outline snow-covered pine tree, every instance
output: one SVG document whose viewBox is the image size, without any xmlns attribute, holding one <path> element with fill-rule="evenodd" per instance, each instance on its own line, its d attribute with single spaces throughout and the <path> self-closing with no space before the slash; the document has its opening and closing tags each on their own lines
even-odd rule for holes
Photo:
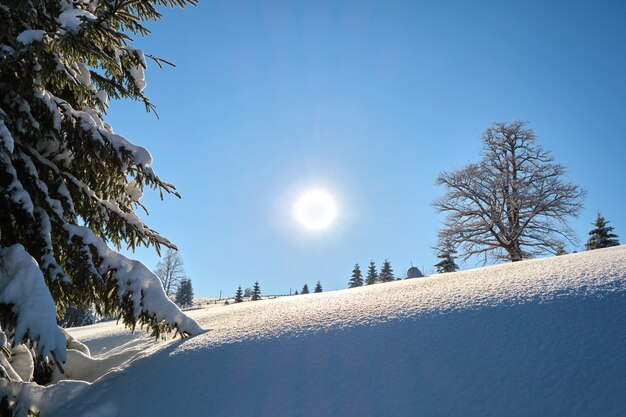
<svg viewBox="0 0 626 417">
<path fill-rule="evenodd" d="M 260 286 L 258 281 L 255 281 L 255 282 L 252 289 L 251 297 L 251 301 L 254 301 L 261 300 L 261 291 Z"/>
<path fill-rule="evenodd" d="M 363 279 L 359 264 L 357 263 L 353 269 L 351 278 L 349 281 L 349 288 L 353 288 L 362 286 L 364 282 Z"/>
<path fill-rule="evenodd" d="M 234 302 L 237 303 L 243 302 L 243 291 L 241 285 L 239 285 L 234 298 Z"/>
<path fill-rule="evenodd" d="M 314 289 L 314 293 L 319 293 L 323 292 L 323 291 L 320 280 L 319 282 L 318 280 L 317 282 Z"/>
<path fill-rule="evenodd" d="M 441 261 L 434 265 L 437 269 L 437 273 L 445 273 L 454 272 L 458 270 L 459 268 L 455 261 L 452 253 L 441 253 L 437 256 Z"/>
<path fill-rule="evenodd" d="M 456 272 L 459 268 L 455 262 L 455 258 L 456 250 L 451 240 L 447 239 L 442 239 L 439 243 L 435 249 L 437 250 L 437 258 L 442 260 L 434 265 L 437 269 L 438 273 Z"/>
<path fill-rule="evenodd" d="M 379 275 L 380 282 L 387 282 L 394 281 L 395 279 L 392 268 L 390 262 L 386 259 L 384 262 Z"/>
<path fill-rule="evenodd" d="M 304 284 L 304 285 L 302 289 L 301 294 L 309 294 L 309 291 L 308 284 Z"/>
<path fill-rule="evenodd" d="M 158 252 L 162 246 L 175 248 L 173 244 L 143 223 L 135 210 L 143 207 L 139 200 L 145 187 L 176 195 L 174 186 L 160 179 L 151 167 L 152 158 L 149 152 L 116 133 L 104 120 L 109 98 L 139 100 L 149 111 L 154 107 L 143 92 L 145 86 L 144 73 L 148 59 L 160 66 L 164 61 L 146 54 L 132 46 L 134 36 L 148 35 L 144 22 L 161 18 L 157 6 L 182 6 L 195 4 L 196 0 L 160 0 L 130 1 L 64 0 L 16 1 L 0 0 L 0 306 L 2 358 L 11 354 L 11 347 L 27 342 L 39 366 L 49 366 L 52 360 L 60 367 L 66 359 L 67 339 L 56 323 L 68 306 L 85 306 L 95 304 L 99 314 L 117 316 L 132 329 L 137 325 L 146 326 L 156 337 L 173 328 L 183 335 L 200 333 L 201 328 L 168 300 L 156 276 L 142 264 L 128 259 L 117 252 L 121 247 L 154 246 Z M 11 396 L 27 391 L 13 383 L 0 385 L 0 398 L 9 399 L 6 408 L 24 410 L 26 406 Z M 4 375 L 9 381 L 21 381 L 4 365 L 10 362 L 2 359 Z"/>
<path fill-rule="evenodd" d="M 176 292 L 175 296 L 175 300 L 176 304 L 182 307 L 190 307 L 193 303 L 193 289 L 191 279 L 187 277 L 181 279 Z"/>
<path fill-rule="evenodd" d="M 370 261 L 370 263 L 368 267 L 368 273 L 366 279 L 366 284 L 369 285 L 375 284 L 377 283 L 379 279 L 378 275 L 374 261 Z"/>
<path fill-rule="evenodd" d="M 598 211 L 596 220 L 594 224 L 595 228 L 589 232 L 589 238 L 586 244 L 586 250 L 591 250 L 615 246 L 619 245 L 618 236 L 612 232 L 614 228 L 606 225 L 609 223 Z"/>
</svg>

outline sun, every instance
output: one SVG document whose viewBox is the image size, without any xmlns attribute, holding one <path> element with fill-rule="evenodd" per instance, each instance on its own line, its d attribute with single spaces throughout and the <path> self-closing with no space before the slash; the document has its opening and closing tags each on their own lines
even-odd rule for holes
<svg viewBox="0 0 626 417">
<path fill-rule="evenodd" d="M 294 207 L 294 214 L 296 219 L 305 227 L 310 230 L 319 230 L 327 228 L 333 221 L 337 214 L 334 200 L 331 195 L 321 190 L 314 190 L 306 193 L 299 198 Z"/>
</svg>

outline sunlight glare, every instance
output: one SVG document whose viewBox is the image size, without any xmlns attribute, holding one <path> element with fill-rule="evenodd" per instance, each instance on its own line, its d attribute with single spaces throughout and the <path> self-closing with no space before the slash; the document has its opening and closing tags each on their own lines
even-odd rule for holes
<svg viewBox="0 0 626 417">
<path fill-rule="evenodd" d="M 315 190 L 306 193 L 297 201 L 294 207 L 294 213 L 297 220 L 309 230 L 320 230 L 329 226 L 336 216 L 336 208 L 333 198 L 326 192 L 319 190 Z"/>
</svg>

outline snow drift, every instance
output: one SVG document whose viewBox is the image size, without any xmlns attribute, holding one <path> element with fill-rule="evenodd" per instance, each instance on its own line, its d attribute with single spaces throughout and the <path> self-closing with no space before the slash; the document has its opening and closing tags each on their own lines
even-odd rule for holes
<svg viewBox="0 0 626 417">
<path fill-rule="evenodd" d="M 82 388 L 73 400 L 56 410 L 43 411 L 42 416 L 80 416 L 103 417 L 126 416 L 420 416 L 626 416 L 626 246 L 564 256 L 509 264 L 348 290 L 215 307 L 190 313 L 208 331 L 191 339 L 163 343 L 135 357 L 130 366 L 122 365 Z M 108 323 L 71 331 L 103 360 L 126 349 L 136 349 L 151 343 L 139 336 L 129 336 Z"/>
</svg>

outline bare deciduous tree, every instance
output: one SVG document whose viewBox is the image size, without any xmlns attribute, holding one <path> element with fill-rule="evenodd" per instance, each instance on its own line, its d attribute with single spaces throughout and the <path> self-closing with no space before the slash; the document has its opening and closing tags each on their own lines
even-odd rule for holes
<svg viewBox="0 0 626 417">
<path fill-rule="evenodd" d="M 182 279 L 186 278 L 182 260 L 178 252 L 172 249 L 168 249 L 165 254 L 165 256 L 162 260 L 158 262 L 154 272 L 159 278 L 167 295 L 169 296 L 175 294 L 179 284 Z"/>
<path fill-rule="evenodd" d="M 448 239 L 461 249 L 464 261 L 474 255 L 517 261 L 544 253 L 556 253 L 562 245 L 563 239 L 575 244 L 576 240 L 573 232 L 566 222 L 568 217 L 579 215 L 585 191 L 565 178 L 566 168 L 555 162 L 551 154 L 536 144 L 536 137 L 532 129 L 526 127 L 526 122 L 516 121 L 510 123 L 496 123 L 483 133 L 483 159 L 478 163 L 470 164 L 461 169 L 441 173 L 435 183 L 446 187 L 446 193 L 434 203 L 435 209 L 447 215 L 439 238 Z"/>
</svg>

